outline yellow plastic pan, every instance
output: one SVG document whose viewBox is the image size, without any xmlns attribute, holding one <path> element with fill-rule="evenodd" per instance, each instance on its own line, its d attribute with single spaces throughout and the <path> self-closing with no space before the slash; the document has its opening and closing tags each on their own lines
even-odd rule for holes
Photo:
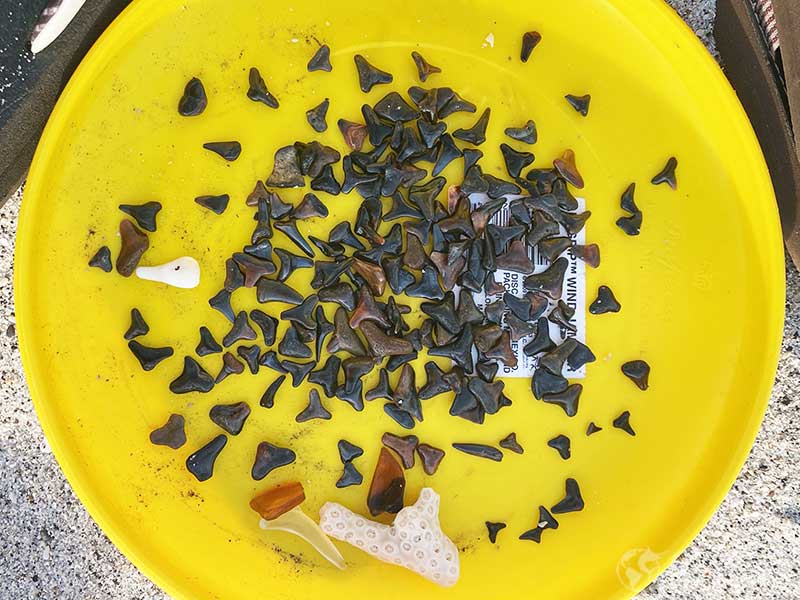
<svg viewBox="0 0 800 600">
<path fill-rule="evenodd" d="M 56 456 L 76 492 L 105 532 L 140 569 L 177 599 L 411 598 L 627 599 L 645 586 L 685 548 L 718 506 L 742 465 L 762 419 L 776 367 L 783 312 L 784 264 L 776 207 L 765 164 L 745 115 L 717 65 L 676 15 L 660 0 L 594 0 L 507 2 L 436 0 L 367 1 L 138 0 L 115 21 L 76 71 L 50 120 L 32 166 L 23 204 L 16 259 L 16 298 L 23 359 L 37 411 Z M 428 400 L 416 436 L 449 451 L 435 477 L 426 477 L 418 466 L 408 472 L 407 503 L 428 485 L 442 494 L 441 525 L 461 549 L 462 580 L 452 589 L 441 589 L 406 570 L 377 562 L 354 548 L 338 544 L 351 568 L 339 572 L 289 533 L 263 532 L 247 503 L 254 494 L 283 481 L 300 480 L 306 488 L 305 511 L 314 517 L 324 501 L 338 501 L 361 513 L 383 431 L 400 431 L 375 401 L 359 414 L 340 401 L 327 401 L 333 420 L 297 424 L 293 418 L 306 404 L 310 386 L 283 386 L 270 411 L 257 405 L 274 372 L 231 377 L 207 395 L 172 396 L 167 389 L 206 323 L 219 340 L 230 325 L 206 303 L 221 288 L 225 258 L 248 242 L 254 221 L 244 199 L 256 180 L 268 177 L 276 148 L 315 135 L 304 119 L 306 110 L 330 97 L 329 130 L 317 139 L 345 150 L 335 120 L 359 120 L 361 103 L 416 84 L 413 49 L 443 70 L 427 84 L 451 86 L 480 107 L 492 107 L 484 161 L 485 172 L 501 175 L 503 128 L 533 119 L 539 128 L 535 165 L 546 167 L 566 148 L 573 148 L 587 185 L 582 193 L 591 212 L 587 241 L 601 244 L 602 264 L 586 274 L 589 301 L 601 283 L 611 286 L 623 306 L 621 313 L 587 317 L 587 341 L 599 359 L 589 366 L 579 414 L 571 420 L 555 407 L 533 400 L 528 379 L 505 380 L 513 404 L 480 426 L 449 416 L 446 398 Z M 90 269 L 87 260 L 105 243 L 118 253 L 119 204 L 159 200 L 164 206 L 142 264 L 154 265 L 188 254 L 202 264 L 201 285 L 189 291 Z M 245 400 L 254 410 L 241 435 L 231 437 L 209 482 L 198 483 L 184 468 L 186 456 L 220 432 L 207 416 L 211 405 Z M 143 343 L 174 346 L 176 355 L 148 374 L 142 371 L 122 339 L 132 307 L 140 308 L 151 328 Z M 538 505 L 551 506 L 562 497 L 568 476 L 579 481 L 586 505 L 583 512 L 561 515 L 559 531 L 546 531 L 541 545 L 516 539 L 536 524 Z M 258 483 L 249 477 L 256 445 L 261 441 L 292 447 L 299 459 Z M 496 463 L 458 454 L 451 442 L 495 443 L 513 430 L 527 451 Z M 356 463 L 366 483 L 341 490 L 333 487 L 341 472 L 335 443 L 344 437 L 367 451 Z M 147 435 L 174 411 L 186 416 L 188 443 L 178 451 L 151 445 Z M 302 233 L 325 234 L 335 222 L 355 216 L 357 197 L 321 195 L 332 211 L 330 217 L 300 223 Z M 620 194 L 633 181 L 644 220 L 641 236 L 628 238 L 617 226 Z M 200 76 L 210 99 L 200 117 L 180 118 L 176 106 L 187 80 Z M 394 84 L 360 92 L 353 61 L 356 52 L 394 75 Z M 276 111 L 246 98 L 249 67 L 258 66 L 281 106 Z M 641 358 L 652 364 L 651 388 L 643 393 L 619 372 L 622 362 Z M 240 140 L 242 157 L 230 164 L 202 148 L 204 141 Z M 673 154 L 679 159 L 677 192 L 649 182 Z M 220 217 L 195 205 L 196 195 L 230 193 L 230 208 Z M 333 72 L 307 72 L 305 64 L 322 42 L 331 45 Z M 561 432 L 572 438 L 572 458 L 564 462 L 545 442 Z M 563 100 L 566 93 L 593 95 L 589 117 L 583 118 Z M 539 30 L 543 39 L 525 64 L 519 60 L 521 36 Z M 628 409 L 636 438 L 610 426 L 612 419 Z M 488 542 L 484 520 L 508 522 L 496 545 Z M 239 289 L 232 300 L 236 310 L 257 307 L 252 294 Z M 293 274 L 291 284 L 308 293 L 310 272 Z M 472 124 L 474 114 L 453 116 L 450 128 Z M 218 354 L 199 359 L 213 373 L 220 367 Z M 591 420 L 605 429 L 590 438 L 583 433 Z M 455 181 L 462 166 L 457 160 L 445 174 Z M 297 204 L 304 191 L 292 190 L 283 199 Z"/>
</svg>

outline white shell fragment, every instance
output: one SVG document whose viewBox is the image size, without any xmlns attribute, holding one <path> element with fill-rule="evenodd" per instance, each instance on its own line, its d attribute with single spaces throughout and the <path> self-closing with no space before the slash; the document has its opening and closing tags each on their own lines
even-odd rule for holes
<svg viewBox="0 0 800 600">
<path fill-rule="evenodd" d="M 197 261 L 191 257 L 181 257 L 170 262 L 156 266 L 141 266 L 136 269 L 135 273 L 140 279 L 154 281 L 164 283 L 175 287 L 188 289 L 197 287 L 200 281 L 200 267 Z"/>
<path fill-rule="evenodd" d="M 325 558 L 335 566 L 342 570 L 346 568 L 346 564 L 341 554 L 320 527 L 297 506 L 276 518 L 268 521 L 262 518 L 260 522 L 260 527 L 265 530 L 274 530 L 283 531 L 297 535 L 309 543 Z"/>
<path fill-rule="evenodd" d="M 423 488 L 415 504 L 402 509 L 397 515 L 391 527 L 365 518 L 336 503 L 325 503 L 320 510 L 320 525 L 324 532 L 337 539 L 347 542 L 385 562 L 405 567 L 442 586 L 449 587 L 457 582 L 460 571 L 458 550 L 454 544 L 441 530 L 438 518 L 440 497 L 432 488 Z"/>
</svg>

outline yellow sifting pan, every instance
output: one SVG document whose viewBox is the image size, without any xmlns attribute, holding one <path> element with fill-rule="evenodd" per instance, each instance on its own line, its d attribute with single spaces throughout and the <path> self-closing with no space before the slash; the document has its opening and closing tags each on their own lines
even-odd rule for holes
<svg viewBox="0 0 800 600">
<path fill-rule="evenodd" d="M 783 256 L 775 204 L 766 169 L 750 126 L 720 70 L 679 18 L 658 0 L 595 0 L 508 2 L 429 0 L 270 3 L 251 0 L 138 0 L 111 26 L 77 70 L 51 118 L 30 172 L 20 226 L 16 267 L 16 297 L 24 363 L 39 416 L 54 452 L 76 492 L 106 533 L 139 568 L 176 598 L 241 600 L 259 598 L 496 598 L 519 594 L 542 599 L 628 598 L 646 585 L 684 549 L 720 503 L 745 458 L 762 418 L 776 366 L 784 299 Z M 256 180 L 268 177 L 277 147 L 316 136 L 304 119 L 306 110 L 330 97 L 329 130 L 317 138 L 344 151 L 336 119 L 360 120 L 360 105 L 418 83 L 410 52 L 416 49 L 442 70 L 427 85 L 449 85 L 479 106 L 493 109 L 482 161 L 486 172 L 501 176 L 503 128 L 534 119 L 539 129 L 536 166 L 547 167 L 565 148 L 573 148 L 587 185 L 582 193 L 592 214 L 586 236 L 602 248 L 602 264 L 586 273 L 589 302 L 601 283 L 611 286 L 624 307 L 619 314 L 587 315 L 587 341 L 599 359 L 589 367 L 578 416 L 569 419 L 557 407 L 533 400 L 528 379 L 506 379 L 506 392 L 514 403 L 479 426 L 448 415 L 448 395 L 425 401 L 425 420 L 413 430 L 421 440 L 448 451 L 436 476 L 426 477 L 418 465 L 407 472 L 406 503 L 414 502 L 421 488 L 430 485 L 442 495 L 441 525 L 461 550 L 462 579 L 448 590 L 337 542 L 350 568 L 339 572 L 295 536 L 258 529 L 258 517 L 247 505 L 253 495 L 277 483 L 299 479 L 306 487 L 305 511 L 314 518 L 324 501 L 338 501 L 361 513 L 383 431 L 403 432 L 374 401 L 359 414 L 341 401 L 324 399 L 334 419 L 297 424 L 293 417 L 306 405 L 310 386 L 282 386 L 273 409 L 260 408 L 257 401 L 276 374 L 270 370 L 229 378 L 208 394 L 171 395 L 168 385 L 194 350 L 203 323 L 221 340 L 230 325 L 206 303 L 221 287 L 225 258 L 248 242 L 255 221 L 244 200 Z M 181 290 L 87 267 L 88 259 L 105 243 L 118 254 L 119 204 L 159 200 L 164 206 L 142 264 L 155 265 L 189 254 L 202 264 L 202 282 L 195 290 Z M 211 405 L 246 400 L 254 410 L 241 435 L 230 437 L 211 480 L 199 484 L 183 467 L 187 456 L 221 431 L 207 417 Z M 132 307 L 139 307 L 152 329 L 142 343 L 175 347 L 175 357 L 144 373 L 122 340 Z M 586 505 L 582 512 L 559 515 L 560 529 L 545 532 L 541 545 L 517 537 L 536 523 L 539 505 L 551 506 L 562 498 L 567 476 L 579 481 Z M 256 446 L 261 440 L 295 449 L 299 460 L 256 483 L 249 476 Z M 450 448 L 453 442 L 495 443 L 513 430 L 527 451 L 497 463 L 463 455 Z M 358 197 L 322 195 L 331 217 L 300 223 L 302 233 L 326 235 L 333 223 L 354 218 Z M 151 445 L 147 435 L 174 411 L 186 416 L 188 443 L 177 451 Z M 641 236 L 627 237 L 615 226 L 621 193 L 633 180 L 644 219 Z M 340 490 L 333 486 L 342 471 L 335 444 L 342 437 L 366 449 L 356 463 L 365 484 Z M 200 117 L 179 117 L 177 107 L 185 82 L 200 76 L 210 99 Z M 394 75 L 394 84 L 360 92 L 353 62 L 355 52 Z M 258 66 L 281 105 L 277 111 L 246 99 L 249 67 Z M 619 372 L 622 362 L 641 358 L 652 364 L 651 388 L 643 393 Z M 242 157 L 230 164 L 202 148 L 203 142 L 233 139 L 243 145 Z M 649 183 L 671 154 L 679 158 L 678 191 Z M 230 193 L 230 208 L 219 217 L 193 203 L 196 195 Z M 331 45 L 333 72 L 307 72 L 306 63 L 321 42 Z M 521 36 L 533 29 L 544 38 L 526 64 L 519 60 Z M 545 442 L 561 432 L 572 438 L 572 458 L 564 462 Z M 592 94 L 590 115 L 584 119 L 565 102 L 564 94 Z M 612 419 L 628 409 L 636 438 L 610 426 Z M 488 542 L 484 520 L 508 522 L 496 545 Z M 252 291 L 241 289 L 232 298 L 236 310 L 256 308 Z M 291 285 L 309 294 L 309 269 L 292 274 Z M 477 115 L 460 113 L 448 119 L 450 129 L 471 125 Z M 220 354 L 199 359 L 212 374 L 219 369 Z M 463 163 L 458 159 L 444 174 L 458 183 Z M 304 190 L 281 191 L 283 199 L 297 204 Z M 604 428 L 591 438 L 584 434 L 590 420 Z M 276 316 L 285 305 L 263 305 Z M 291 246 L 276 232 L 275 246 Z M 417 384 L 425 383 L 420 359 Z"/>
</svg>

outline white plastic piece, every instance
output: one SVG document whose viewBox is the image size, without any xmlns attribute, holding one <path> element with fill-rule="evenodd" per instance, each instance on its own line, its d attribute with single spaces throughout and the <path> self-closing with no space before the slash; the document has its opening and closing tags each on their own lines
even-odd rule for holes
<svg viewBox="0 0 800 600">
<path fill-rule="evenodd" d="M 320 527 L 297 506 L 274 519 L 268 521 L 262 518 L 260 522 L 260 527 L 265 530 L 277 530 L 292 533 L 302 538 L 310 544 L 325 558 L 335 566 L 343 571 L 347 567 L 342 555 Z"/>
<path fill-rule="evenodd" d="M 168 263 L 156 266 L 143 266 L 136 268 L 135 275 L 141 279 L 159 282 L 176 287 L 188 289 L 197 287 L 200 281 L 200 267 L 197 261 L 193 258 L 188 256 L 176 259 Z"/>
<path fill-rule="evenodd" d="M 385 562 L 407 568 L 442 586 L 449 587 L 457 582 L 460 572 L 459 554 L 455 545 L 441 530 L 438 518 L 440 497 L 432 488 L 423 488 L 415 504 L 404 508 L 398 513 L 392 525 L 388 526 L 365 518 L 336 503 L 325 503 L 320 510 L 320 525 L 324 532 L 337 539 L 347 542 Z"/>
</svg>

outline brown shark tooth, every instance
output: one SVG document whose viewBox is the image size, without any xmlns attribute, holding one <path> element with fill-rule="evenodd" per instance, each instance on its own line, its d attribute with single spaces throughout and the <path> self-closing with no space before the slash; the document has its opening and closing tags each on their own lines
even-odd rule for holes
<svg viewBox="0 0 800 600">
<path fill-rule="evenodd" d="M 389 328 L 391 324 L 376 302 L 372 293 L 368 287 L 364 286 L 359 291 L 356 308 L 351 315 L 349 321 L 350 327 L 357 328 L 363 321 L 373 321 L 385 328 Z"/>
<path fill-rule="evenodd" d="M 215 462 L 220 453 L 227 443 L 227 436 L 224 434 L 220 434 L 188 457 L 185 464 L 188 471 L 200 482 L 206 481 L 212 477 Z"/>
<path fill-rule="evenodd" d="M 549 404 L 553 404 L 561 407 L 567 416 L 574 417 L 577 413 L 579 404 L 579 400 L 583 389 L 581 384 L 571 384 L 561 391 L 546 393 L 541 396 L 542 401 Z M 549 374 L 547 378 L 552 378 L 552 385 L 556 388 L 563 386 L 563 382 L 555 375 Z M 548 373 L 544 370 L 543 373 Z"/>
<path fill-rule="evenodd" d="M 561 297 L 563 288 L 564 276 L 569 263 L 566 258 L 560 257 L 554 262 L 543 272 L 527 276 L 524 281 L 525 290 L 543 293 L 553 300 L 557 300 Z"/>
<path fill-rule="evenodd" d="M 412 415 L 418 421 L 422 421 L 423 417 L 415 380 L 415 373 L 413 369 L 409 364 L 405 364 L 402 368 L 396 385 L 393 392 L 393 401 L 395 405 Z"/>
<path fill-rule="evenodd" d="M 581 245 L 577 244 L 573 246 L 573 254 L 580 259 L 593 268 L 599 267 L 600 263 L 600 252 L 597 244 Z"/>
<path fill-rule="evenodd" d="M 393 356 L 411 354 L 414 350 L 411 342 L 400 337 L 395 337 L 387 335 L 380 327 L 371 321 L 364 321 L 360 322 L 359 327 L 367 340 L 371 353 L 375 356 Z"/>
<path fill-rule="evenodd" d="M 517 365 L 517 359 L 511 345 L 510 333 L 507 331 L 503 331 L 498 341 L 494 346 L 484 353 L 486 359 L 491 360 L 501 360 L 508 368 L 515 368 Z"/>
<path fill-rule="evenodd" d="M 359 79 L 359 83 L 360 89 L 367 94 L 375 85 L 387 84 L 392 82 L 393 78 L 391 74 L 381 70 L 371 64 L 360 54 L 356 54 L 354 59 Z"/>
<path fill-rule="evenodd" d="M 405 101 L 399 93 L 393 91 L 389 93 L 377 102 L 374 106 L 375 112 L 383 119 L 392 123 L 413 121 L 419 117 L 420 113 Z"/>
<path fill-rule="evenodd" d="M 124 339 L 128 341 L 147 334 L 150 330 L 149 326 L 144 319 L 139 309 L 133 308 L 131 311 L 131 322 L 128 329 L 124 335 Z"/>
<path fill-rule="evenodd" d="M 181 116 L 196 116 L 201 114 L 207 106 L 207 96 L 203 85 L 200 79 L 194 77 L 188 81 L 178 105 L 178 111 Z"/>
<path fill-rule="evenodd" d="M 314 367 L 315 366 L 315 362 L 300 363 L 288 360 L 284 360 L 280 362 L 281 367 L 292 376 L 292 387 L 298 387 Z"/>
<path fill-rule="evenodd" d="M 251 471 L 251 475 L 254 480 L 259 481 L 265 477 L 271 472 L 277 468 L 291 464 L 296 460 L 296 456 L 295 452 L 288 448 L 284 448 L 273 445 L 267 442 L 261 442 L 257 447 L 254 463 Z"/>
<path fill-rule="evenodd" d="M 630 424 L 630 411 L 625 411 L 613 420 L 612 426 L 616 428 L 626 432 L 629 436 L 634 436 L 636 435 L 635 431 Z"/>
<path fill-rule="evenodd" d="M 119 205 L 119 209 L 133 218 L 141 229 L 150 232 L 155 232 L 157 228 L 156 222 L 156 218 L 162 206 L 159 202 L 151 201 L 140 205 L 123 204 Z"/>
<path fill-rule="evenodd" d="M 486 140 L 486 132 L 491 112 L 491 108 L 486 108 L 474 125 L 467 129 L 458 129 L 453 132 L 453 137 L 474 145 L 480 145 Z"/>
<path fill-rule="evenodd" d="M 274 405 L 275 397 L 278 390 L 286 379 L 286 375 L 279 375 L 267 388 L 260 400 L 259 405 L 265 408 L 272 408 Z"/>
<path fill-rule="evenodd" d="M 167 358 L 171 357 L 174 353 L 173 347 L 163 347 L 157 348 L 144 346 L 136 340 L 132 340 L 128 342 L 128 346 L 131 352 L 141 364 L 143 370 L 148 371 L 152 370 L 161 362 Z"/>
<path fill-rule="evenodd" d="M 577 167 L 574 151 L 567 149 L 561 156 L 553 161 L 553 166 L 566 181 L 578 189 L 584 188 L 584 181 Z"/>
<path fill-rule="evenodd" d="M 411 435 L 401 437 L 385 431 L 381 439 L 383 445 L 397 453 L 401 460 L 404 469 L 408 469 L 413 468 L 415 461 L 415 451 L 419 444 L 419 440 L 417 436 Z"/>
<path fill-rule="evenodd" d="M 342 363 L 342 368 L 345 376 L 344 383 L 345 388 L 352 390 L 363 377 L 373 370 L 376 365 L 380 360 L 373 357 L 352 357 L 345 359 Z"/>
<path fill-rule="evenodd" d="M 478 378 L 469 378 L 468 385 L 469 389 L 484 409 L 487 414 L 494 414 L 498 412 L 500 408 L 499 400 L 504 388 L 504 383 L 500 381 L 490 383 Z"/>
<path fill-rule="evenodd" d="M 200 329 L 200 341 L 196 347 L 195 352 L 199 357 L 222 352 L 222 346 L 217 342 L 208 328 L 203 325 Z"/>
<path fill-rule="evenodd" d="M 247 94 L 248 98 L 254 101 L 262 103 L 276 110 L 279 106 L 279 101 L 269 91 L 263 78 L 257 68 L 252 67 L 249 72 L 249 88 Z"/>
<path fill-rule="evenodd" d="M 257 299 L 260 303 L 277 302 L 281 302 L 294 305 L 300 305 L 303 301 L 303 297 L 291 287 L 282 282 L 263 278 L 257 282 Z"/>
<path fill-rule="evenodd" d="M 520 58 L 523 63 L 527 62 L 534 48 L 540 43 L 542 37 L 537 31 L 531 31 L 523 34 Z"/>
<path fill-rule="evenodd" d="M 516 433 L 512 432 L 500 441 L 498 445 L 502 448 L 506 449 L 518 454 L 524 454 L 524 449 L 518 442 L 516 438 Z"/>
<path fill-rule="evenodd" d="M 539 358 L 539 367 L 543 368 L 556 375 L 561 375 L 565 363 L 570 354 L 576 349 L 576 341 L 572 338 L 567 338 L 557 347 Z"/>
<path fill-rule="evenodd" d="M 521 320 L 513 313 L 506 314 L 506 324 L 508 325 L 512 342 L 516 342 L 537 332 L 535 323 Z"/>
<path fill-rule="evenodd" d="M 464 327 L 461 332 L 453 341 L 448 344 L 431 348 L 428 352 L 430 356 L 440 356 L 449 358 L 467 371 L 472 371 L 473 363 L 472 354 L 473 338 L 472 329 L 469 327 Z"/>
<path fill-rule="evenodd" d="M 570 369 L 574 371 L 579 369 L 589 363 L 595 362 L 596 357 L 589 347 L 581 342 L 576 340 L 576 347 L 567 359 L 567 363 Z"/>
<path fill-rule="evenodd" d="M 474 344 L 480 352 L 485 353 L 499 341 L 503 331 L 499 324 L 493 323 L 486 323 L 488 324 L 474 326 L 472 328 L 474 339 Z"/>
<path fill-rule="evenodd" d="M 563 329 L 574 333 L 578 330 L 570 321 L 574 316 L 576 310 L 567 305 L 563 300 L 559 300 L 557 306 L 552 310 L 548 316 L 548 320 Z"/>
<path fill-rule="evenodd" d="M 306 118 L 309 124 L 316 132 L 321 133 L 327 130 L 328 127 L 326 119 L 327 112 L 329 108 L 330 102 L 328 98 L 325 98 L 321 103 L 306 111 Z"/>
<path fill-rule="evenodd" d="M 389 383 L 388 372 L 386 369 L 381 369 L 379 375 L 379 380 L 375 387 L 367 391 L 363 397 L 368 401 L 370 401 L 381 398 L 391 400 L 393 396 L 393 392 Z"/>
<path fill-rule="evenodd" d="M 121 239 L 121 249 L 116 261 L 116 268 L 119 274 L 125 277 L 131 276 L 136 269 L 142 256 L 149 247 L 149 239 L 147 235 L 136 227 L 131 221 L 126 219 L 120 222 L 119 230 Z"/>
<path fill-rule="evenodd" d="M 339 283 L 326 287 L 321 288 L 318 293 L 319 302 L 330 302 L 338 304 L 348 311 L 353 311 L 356 306 L 356 301 L 355 294 L 351 285 L 345 282 L 339 282 Z"/>
<path fill-rule="evenodd" d="M 386 285 L 386 277 L 383 270 L 380 266 L 355 258 L 352 263 L 352 268 L 365 279 L 375 296 L 380 296 L 384 293 Z"/>
<path fill-rule="evenodd" d="M 515 180 L 519 178 L 523 170 L 534 162 L 535 158 L 534 154 L 529 152 L 521 152 L 516 150 L 507 144 L 503 143 L 500 146 L 507 172 Z"/>
<path fill-rule="evenodd" d="M 403 257 L 403 261 L 406 266 L 415 270 L 421 270 L 423 266 L 427 263 L 427 256 L 424 247 L 418 237 L 410 233 L 406 233 L 406 249 Z"/>
<path fill-rule="evenodd" d="M 441 73 L 441 69 L 429 63 L 416 51 L 412 51 L 411 55 L 417 68 L 419 80 L 424 83 L 431 74 Z"/>
<path fill-rule="evenodd" d="M 177 394 L 187 393 L 196 391 L 202 393 L 208 393 L 214 386 L 214 380 L 192 357 L 186 356 L 184 359 L 184 367 L 182 372 L 176 379 L 171 382 L 169 387 L 171 392 Z"/>
<path fill-rule="evenodd" d="M 299 337 L 296 323 L 292 323 L 286 331 L 284 337 L 279 344 L 278 349 L 282 355 L 293 358 L 311 358 L 312 354 L 311 350 Z"/>
<path fill-rule="evenodd" d="M 592 303 L 589 308 L 589 313 L 597 315 L 612 312 L 620 312 L 621 306 L 615 297 L 611 289 L 607 286 L 601 285 L 598 289 L 598 293 L 597 297 Z"/>
<path fill-rule="evenodd" d="M 417 447 L 416 450 L 422 464 L 424 472 L 430 476 L 436 472 L 445 455 L 444 451 L 424 443 L 420 443 Z"/>
<path fill-rule="evenodd" d="M 273 170 L 266 182 L 266 186 L 279 188 L 302 187 L 305 183 L 305 179 L 303 174 L 300 169 L 297 152 L 293 144 L 278 149 L 275 154 Z"/>
<path fill-rule="evenodd" d="M 623 374 L 636 384 L 637 387 L 641 390 L 647 390 L 649 385 L 648 383 L 650 371 L 650 366 L 645 360 L 635 360 L 624 363 L 621 368 Z"/>
<path fill-rule="evenodd" d="M 441 300 L 444 296 L 444 292 L 441 287 L 438 280 L 437 271 L 435 267 L 431 265 L 425 265 L 422 269 L 422 276 L 419 282 L 411 285 L 405 290 L 406 295 L 410 297 L 424 298 L 431 300 Z"/>
<path fill-rule="evenodd" d="M 670 157 L 664 167 L 651 181 L 652 185 L 657 185 L 666 183 L 672 190 L 677 190 L 677 181 L 675 172 L 679 163 L 675 157 Z"/>
<path fill-rule="evenodd" d="M 462 328 L 457 316 L 455 308 L 455 298 L 453 292 L 447 292 L 442 300 L 438 302 L 424 302 L 420 305 L 420 309 L 451 333 L 458 333 Z"/>
<path fill-rule="evenodd" d="M 330 47 L 326 44 L 319 48 L 308 62 L 307 69 L 309 72 L 320 71 L 331 72 L 332 68 L 330 61 Z"/>
<path fill-rule="evenodd" d="M 367 127 L 363 124 L 350 121 L 343 119 L 339 119 L 337 123 L 346 145 L 354 151 L 361 151 L 368 134 Z"/>
<path fill-rule="evenodd" d="M 337 387 L 335 394 L 336 398 L 347 403 L 355 410 L 361 412 L 364 408 L 364 403 L 362 395 L 363 387 L 363 383 L 359 378 L 353 382 Z"/>
<path fill-rule="evenodd" d="M 247 346 L 243 345 L 237 348 L 237 353 L 246 363 L 252 374 L 257 374 L 260 366 L 260 347 L 256 345 Z"/>
<path fill-rule="evenodd" d="M 551 508 L 552 514 L 563 514 L 571 512 L 577 512 L 583 510 L 584 504 L 577 481 L 571 478 L 567 478 L 565 482 L 565 497 L 559 502 Z"/>
<path fill-rule="evenodd" d="M 355 356 L 366 356 L 366 350 L 357 334 L 350 326 L 347 314 L 343 308 L 338 308 L 334 317 L 334 332 L 327 346 L 328 352 L 333 353 L 343 351 Z"/>
<path fill-rule="evenodd" d="M 178 449 L 184 445 L 186 441 L 185 426 L 185 420 L 183 416 L 178 414 L 171 414 L 166 423 L 162 426 L 156 429 L 151 432 L 149 438 L 152 444 L 166 446 L 173 449 Z"/>
<path fill-rule="evenodd" d="M 231 404 L 219 404 L 212 407 L 209 414 L 210 420 L 231 435 L 238 435 L 241 431 L 251 411 L 249 405 L 245 402 L 238 402 Z"/>
<path fill-rule="evenodd" d="M 315 330 L 316 326 L 316 322 L 314 318 L 314 311 L 318 303 L 318 297 L 313 294 L 304 299 L 302 303 L 289 309 L 283 311 L 280 315 L 281 319 L 296 322 L 310 330 Z"/>
<path fill-rule="evenodd" d="M 261 278 L 276 273 L 276 266 L 270 261 L 258 258 L 242 252 L 236 252 L 232 257 L 244 274 L 244 283 L 245 287 L 254 287 Z"/>
<path fill-rule="evenodd" d="M 230 352 L 226 352 L 223 356 L 223 365 L 218 374 L 215 380 L 215 383 L 219 383 L 232 374 L 239 374 L 243 373 L 245 368 L 244 364 L 240 361 Z"/>
<path fill-rule="evenodd" d="M 428 399 L 440 394 L 451 391 L 451 386 L 443 377 L 444 374 L 437 364 L 432 361 L 425 363 L 426 379 L 426 384 L 419 389 L 418 393 L 419 399 Z"/>
<path fill-rule="evenodd" d="M 262 181 L 257 180 L 253 190 L 246 198 L 246 206 L 258 206 L 260 201 L 266 201 L 268 204 L 269 198 L 269 192 Z"/>
<path fill-rule="evenodd" d="M 88 263 L 88 266 L 98 268 L 107 273 L 111 272 L 113 268 L 110 249 L 106 246 L 102 246 L 93 256 Z"/>
<path fill-rule="evenodd" d="M 250 325 L 245 311 L 240 311 L 236 316 L 229 332 L 223 339 L 223 344 L 226 348 L 231 346 L 238 341 L 243 340 L 255 340 L 257 335 Z"/>
<path fill-rule="evenodd" d="M 496 259 L 496 265 L 497 269 L 512 271 L 524 274 L 528 274 L 533 273 L 533 265 L 528 254 L 528 249 L 525 243 L 520 240 L 513 240 L 509 245 L 505 253 L 498 255 Z"/>
<path fill-rule="evenodd" d="M 528 120 L 524 126 L 520 127 L 510 127 L 505 129 L 504 132 L 509 138 L 528 144 L 535 144 L 538 138 L 536 125 L 534 121 Z"/>
<path fill-rule="evenodd" d="M 568 249 L 571 245 L 571 240 L 567 237 L 552 237 L 539 242 L 538 246 L 540 254 L 546 258 L 551 263 Z"/>
</svg>

